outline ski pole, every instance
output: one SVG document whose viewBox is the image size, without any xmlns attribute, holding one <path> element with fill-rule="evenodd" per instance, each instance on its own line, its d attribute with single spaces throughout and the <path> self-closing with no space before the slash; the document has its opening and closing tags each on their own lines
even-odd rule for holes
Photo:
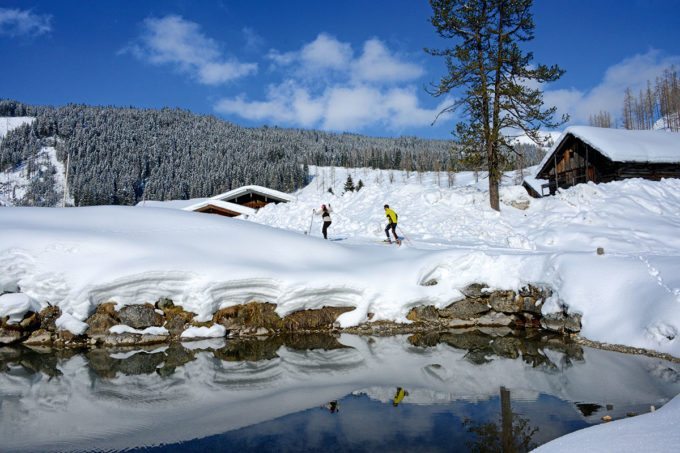
<svg viewBox="0 0 680 453">
<path fill-rule="evenodd" d="M 405 240 L 411 245 L 412 245 L 412 242 L 408 237 L 403 229 L 400 225 L 397 225 L 397 227 L 400 231 L 400 232 Z"/>
</svg>

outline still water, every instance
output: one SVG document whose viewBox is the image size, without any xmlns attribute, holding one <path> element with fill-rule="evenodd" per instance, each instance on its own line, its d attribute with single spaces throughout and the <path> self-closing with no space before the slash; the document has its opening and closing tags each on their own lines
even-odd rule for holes
<svg viewBox="0 0 680 453">
<path fill-rule="evenodd" d="M 527 450 L 562 435 L 600 422 L 603 415 L 620 418 L 661 406 L 680 392 L 680 365 L 662 360 L 587 348 L 557 340 L 491 336 L 480 332 L 404 336 L 374 337 L 348 335 L 279 337 L 262 340 L 213 340 L 142 349 L 73 351 L 0 347 L 0 451 L 81 451 L 85 450 L 204 451 L 471 451 Z"/>
</svg>

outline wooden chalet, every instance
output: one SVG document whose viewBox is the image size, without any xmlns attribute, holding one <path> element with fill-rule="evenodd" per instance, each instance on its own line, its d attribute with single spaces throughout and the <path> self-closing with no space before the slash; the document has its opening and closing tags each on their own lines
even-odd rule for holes
<svg viewBox="0 0 680 453">
<path fill-rule="evenodd" d="M 607 182 L 631 178 L 643 178 L 653 180 L 664 178 L 680 178 L 680 133 L 661 131 L 648 131 L 613 129 L 582 126 L 573 126 L 566 129 L 539 165 L 534 177 L 525 178 L 523 185 L 532 196 L 537 197 L 554 194 L 558 188 L 567 188 L 579 183 L 592 181 L 596 183 Z"/>
<path fill-rule="evenodd" d="M 242 215 L 246 216 L 254 214 L 260 208 L 270 203 L 277 203 L 293 201 L 296 198 L 288 194 L 261 186 L 251 185 L 238 188 L 192 204 L 183 208 L 183 210 L 216 214 L 231 217 Z"/>
</svg>

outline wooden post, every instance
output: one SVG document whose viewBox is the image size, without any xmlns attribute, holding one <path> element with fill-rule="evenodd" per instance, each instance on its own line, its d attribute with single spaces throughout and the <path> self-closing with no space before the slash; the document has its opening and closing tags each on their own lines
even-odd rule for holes
<svg viewBox="0 0 680 453">
<path fill-rule="evenodd" d="M 503 453 L 509 453 L 514 452 L 514 445 L 512 427 L 512 413 L 510 395 L 510 391 L 504 387 L 500 386 L 501 406 L 502 428 L 501 440 L 502 448 Z"/>
<path fill-rule="evenodd" d="M 558 185 L 559 184 L 558 179 L 558 173 L 556 155 L 556 151 L 553 155 L 554 165 L 555 183 L 555 192 L 557 191 Z"/>
</svg>

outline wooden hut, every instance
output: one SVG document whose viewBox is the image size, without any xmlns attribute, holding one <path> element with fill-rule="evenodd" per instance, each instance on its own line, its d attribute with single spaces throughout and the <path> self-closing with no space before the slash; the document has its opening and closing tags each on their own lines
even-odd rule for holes
<svg viewBox="0 0 680 453">
<path fill-rule="evenodd" d="M 680 178 L 680 133 L 661 131 L 648 131 L 613 129 L 582 126 L 573 126 L 566 129 L 539 165 L 535 175 L 525 179 L 524 186 L 532 196 L 553 195 L 558 188 L 567 188 L 579 183 L 592 181 L 596 183 L 613 181 L 631 178 L 642 178 L 656 180 L 663 178 Z"/>
<path fill-rule="evenodd" d="M 260 208 L 270 203 L 277 203 L 293 201 L 295 197 L 279 191 L 261 186 L 251 185 L 238 188 L 192 204 L 183 208 L 183 210 L 216 214 L 231 217 L 242 215 L 247 216 L 255 213 Z"/>
</svg>

